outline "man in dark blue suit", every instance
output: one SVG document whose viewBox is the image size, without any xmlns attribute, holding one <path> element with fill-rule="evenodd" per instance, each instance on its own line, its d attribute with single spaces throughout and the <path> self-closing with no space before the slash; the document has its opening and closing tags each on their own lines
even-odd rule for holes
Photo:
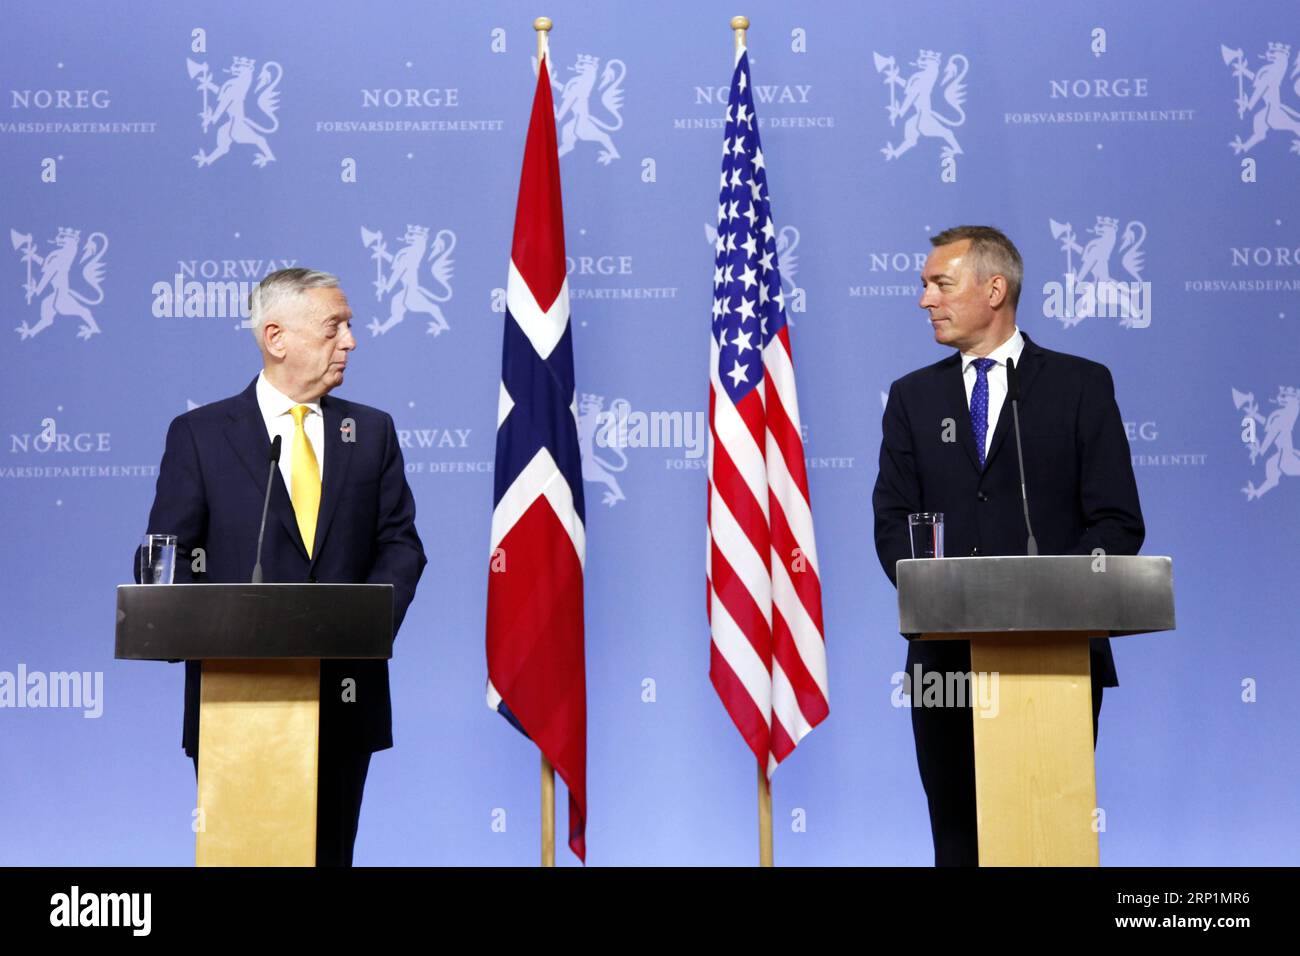
<svg viewBox="0 0 1300 956">
<path fill-rule="evenodd" d="M 939 362 L 906 375 L 892 384 L 884 414 L 879 473 L 873 496 L 877 553 L 887 575 L 896 583 L 895 562 L 911 557 L 908 514 L 926 512 L 944 513 L 944 554 L 950 556 L 1027 554 L 1027 540 L 1011 410 L 1006 402 L 1008 357 L 1018 372 L 1025 478 L 1034 533 L 1041 554 L 1137 554 L 1145 533 L 1125 430 L 1108 370 L 1096 362 L 1040 348 L 1016 327 L 1015 314 L 1024 270 L 1019 252 L 1006 236 L 991 227 L 961 226 L 936 235 L 923 272 L 920 306 L 929 312 L 935 341 L 957 351 Z M 972 716 L 970 707 L 920 707 L 918 687 L 912 687 L 912 719 L 919 769 L 929 805 L 936 865 L 978 865 Z M 969 674 L 969 643 L 914 641 L 908 647 L 906 673 Z M 1108 639 L 1095 639 L 1090 650 L 1095 741 L 1103 688 L 1119 685 Z"/>
<path fill-rule="evenodd" d="M 426 563 L 394 423 L 386 412 L 328 396 L 341 382 L 356 341 L 351 330 L 352 314 L 335 276 L 303 269 L 286 269 L 267 276 L 252 294 L 250 318 L 263 359 L 263 371 L 241 394 L 195 409 L 172 421 L 167 437 L 147 532 L 177 535 L 176 582 L 247 583 L 253 568 L 273 437 L 282 436 L 282 454 L 273 480 L 261 562 L 266 583 L 380 583 L 394 586 L 394 632 L 400 626 Z M 393 746 L 387 661 L 326 660 L 321 663 L 317 865 L 350 865 L 370 753 Z M 183 747 L 198 767 L 200 664 L 187 663 Z"/>
</svg>

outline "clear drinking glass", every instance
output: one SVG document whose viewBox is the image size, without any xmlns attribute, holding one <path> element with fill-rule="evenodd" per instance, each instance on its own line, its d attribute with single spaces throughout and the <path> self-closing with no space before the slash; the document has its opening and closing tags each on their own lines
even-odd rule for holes
<svg viewBox="0 0 1300 956">
<path fill-rule="evenodd" d="M 173 584 L 177 541 L 176 535 L 158 534 L 149 534 L 142 537 L 139 562 L 140 578 L 141 584 Z"/>
<path fill-rule="evenodd" d="M 908 519 L 912 558 L 943 558 L 943 513 L 918 513 L 909 515 Z"/>
</svg>

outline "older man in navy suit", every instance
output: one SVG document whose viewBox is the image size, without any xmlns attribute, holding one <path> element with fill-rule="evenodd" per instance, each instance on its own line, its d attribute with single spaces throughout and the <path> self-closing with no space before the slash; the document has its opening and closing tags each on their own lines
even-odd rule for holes
<svg viewBox="0 0 1300 956">
<path fill-rule="evenodd" d="M 929 312 L 935 341 L 956 351 L 939 362 L 906 375 L 892 384 L 884 414 L 879 476 L 873 494 L 877 553 L 888 577 L 894 582 L 896 561 L 910 557 L 909 513 L 943 512 L 946 556 L 1026 554 L 1028 536 L 1022 511 L 1020 478 L 1007 393 L 1007 361 L 1013 361 L 1018 374 L 1025 475 L 1034 532 L 1041 554 L 1137 554 L 1145 533 L 1125 430 L 1108 370 L 1096 362 L 1040 348 L 1017 328 L 1015 316 L 1023 272 L 1021 256 L 1007 236 L 988 226 L 961 226 L 936 235 L 922 275 L 921 307 Z M 915 692 L 912 719 L 919 769 L 929 806 L 936 865 L 978 865 L 972 718 L 970 707 L 918 707 Z M 907 672 L 970 673 L 969 644 L 963 641 L 914 642 L 908 647 Z M 1096 639 L 1090 650 L 1095 741 L 1103 688 L 1118 685 L 1108 639 Z"/>
<path fill-rule="evenodd" d="M 174 419 L 169 429 L 147 531 L 178 536 L 177 582 L 239 583 L 248 581 L 254 564 L 272 438 L 283 438 L 278 471 L 273 475 L 262 559 L 265 582 L 381 583 L 394 585 L 394 631 L 404 617 L 427 559 L 415 526 L 415 510 L 392 417 L 379 410 L 328 396 L 341 383 L 356 341 L 351 330 L 352 313 L 334 275 L 297 268 L 268 275 L 251 295 L 250 322 L 263 359 L 263 370 L 241 394 L 196 409 Z M 364 784 L 372 752 L 393 746 L 387 661 L 322 661 L 317 836 L 317 865 L 351 865 Z M 189 662 L 186 669 L 183 747 L 198 768 L 200 665 Z M 202 572 L 195 573 L 192 553 L 203 550 Z"/>
</svg>

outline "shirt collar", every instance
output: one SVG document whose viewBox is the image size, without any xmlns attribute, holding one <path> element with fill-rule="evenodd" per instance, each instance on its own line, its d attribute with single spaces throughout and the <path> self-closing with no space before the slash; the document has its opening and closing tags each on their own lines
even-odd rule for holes
<svg viewBox="0 0 1300 956">
<path fill-rule="evenodd" d="M 259 406 L 264 418 L 270 420 L 287 414 L 298 405 L 306 405 L 311 414 L 321 414 L 321 408 L 319 399 L 312 402 L 295 402 L 271 384 L 267 378 L 264 369 L 259 375 L 256 386 L 256 394 Z"/>
<path fill-rule="evenodd" d="M 994 361 L 997 366 L 1004 367 L 1009 357 L 1019 363 L 1024 344 L 1024 338 L 1016 326 L 1010 338 L 987 356 Z M 978 356 L 973 353 L 961 352 L 963 375 L 967 371 Z"/>
</svg>

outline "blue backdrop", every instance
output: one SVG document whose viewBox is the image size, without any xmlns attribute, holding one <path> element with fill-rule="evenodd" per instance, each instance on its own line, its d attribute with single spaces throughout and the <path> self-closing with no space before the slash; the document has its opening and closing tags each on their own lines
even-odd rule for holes
<svg viewBox="0 0 1300 956">
<path fill-rule="evenodd" d="M 358 864 L 533 864 L 537 855 L 537 751 L 484 705 L 484 615 L 504 288 L 524 131 L 532 94 L 533 15 L 553 16 L 552 53 L 561 83 L 595 69 L 595 87 L 566 118 L 574 139 L 562 162 L 578 382 L 590 436 L 597 407 L 698 416 L 705 410 L 714 215 L 734 5 L 692 3 L 410 3 L 28 4 L 7 7 L 0 70 L 0 248 L 1 522 L 0 677 L 82 671 L 103 693 L 79 706 L 0 708 L 0 863 L 191 864 L 194 769 L 181 753 L 181 668 L 112 661 L 113 600 L 149 511 L 166 425 L 179 412 L 242 390 L 260 362 L 235 306 L 268 270 L 296 263 L 339 273 L 354 309 L 359 342 L 342 395 L 390 410 L 398 423 L 430 561 L 392 661 L 396 747 L 373 760 L 356 852 Z M 1027 268 L 1019 325 L 1043 345 L 1106 362 L 1114 374 L 1149 529 L 1144 553 L 1174 556 L 1178 631 L 1114 642 L 1121 687 L 1106 695 L 1097 759 L 1105 864 L 1294 864 L 1299 860 L 1295 555 L 1300 479 L 1294 432 L 1300 397 L 1299 31 L 1291 2 L 1060 6 L 1025 3 L 793 4 L 751 0 L 749 46 L 787 285 L 823 580 L 832 713 L 775 775 L 776 856 L 785 864 L 928 864 L 932 851 L 907 710 L 893 706 L 893 674 L 904 666 L 894 593 L 875 559 L 869 495 L 876 472 L 883 395 L 893 378 L 943 357 L 915 300 L 928 235 L 960 222 L 996 223 L 1019 243 Z M 588 461 L 587 641 L 591 864 L 748 864 L 756 858 L 754 762 L 709 685 L 704 590 L 705 461 L 690 447 L 601 448 Z M 376 335 L 401 310 L 375 288 L 414 225 L 427 229 L 430 255 L 394 288 L 424 287 L 423 303 Z M 1136 283 L 1112 309 L 1058 308 L 1067 277 Z"/>
</svg>

